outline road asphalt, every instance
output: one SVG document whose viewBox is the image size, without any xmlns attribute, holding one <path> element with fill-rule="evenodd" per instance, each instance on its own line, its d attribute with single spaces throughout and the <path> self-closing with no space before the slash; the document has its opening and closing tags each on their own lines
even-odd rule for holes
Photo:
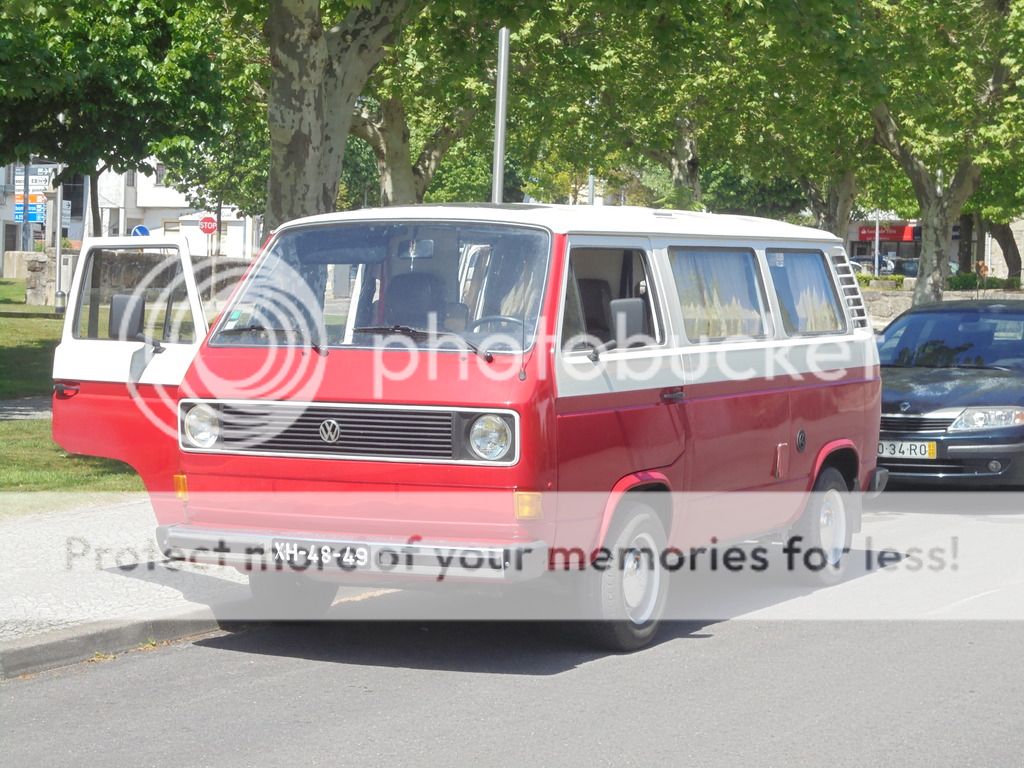
<svg viewBox="0 0 1024 768">
<path fill-rule="evenodd" d="M 184 766 L 362 765 L 629 766 L 1021 766 L 1024 753 L 1024 665 L 1018 661 L 1023 625 L 1019 623 L 733 621 L 668 625 L 655 646 L 627 656 L 594 652 L 558 625 L 475 623 L 355 623 L 265 626 L 147 650 L 0 684 L 0 751 L 6 764 Z"/>
</svg>

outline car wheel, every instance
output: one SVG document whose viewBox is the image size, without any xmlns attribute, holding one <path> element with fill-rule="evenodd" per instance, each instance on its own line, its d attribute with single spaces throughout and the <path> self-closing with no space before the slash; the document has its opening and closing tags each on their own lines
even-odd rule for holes
<svg viewBox="0 0 1024 768">
<path fill-rule="evenodd" d="M 661 557 L 666 545 L 666 534 L 658 517 L 650 507 L 640 504 L 631 504 L 618 512 L 605 540 L 605 546 L 611 555 L 603 569 L 590 572 L 585 582 L 585 596 L 587 617 L 586 628 L 591 639 L 602 648 L 619 651 L 632 651 L 647 645 L 656 634 L 668 597 L 668 573 L 662 566 Z"/>
<path fill-rule="evenodd" d="M 292 621 L 315 620 L 323 617 L 332 605 L 337 593 L 338 585 L 328 581 L 318 581 L 300 574 L 274 571 L 253 571 L 249 577 L 249 586 L 258 619 L 271 621 L 278 620 Z"/>
<path fill-rule="evenodd" d="M 850 492 L 845 478 L 835 467 L 826 467 L 819 475 L 815 483 L 807 506 L 800 520 L 793 530 L 791 545 L 799 549 L 799 556 L 794 559 L 795 567 L 801 579 L 810 584 L 822 586 L 837 583 L 843 578 L 849 559 L 849 550 L 853 534 L 855 497 Z"/>
</svg>

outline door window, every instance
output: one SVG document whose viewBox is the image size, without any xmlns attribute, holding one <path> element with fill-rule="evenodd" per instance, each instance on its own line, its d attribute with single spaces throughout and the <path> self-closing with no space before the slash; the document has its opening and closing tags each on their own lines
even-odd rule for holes
<svg viewBox="0 0 1024 768">
<path fill-rule="evenodd" d="M 73 330 L 74 338 L 86 340 L 116 340 L 124 338 L 124 330 L 118 326 L 116 310 L 112 317 L 111 307 L 133 307 L 135 313 L 141 314 L 143 336 L 165 343 L 193 343 L 196 339 L 195 325 L 182 271 L 180 256 L 176 248 L 118 249 L 90 249 L 84 271 Z M 133 313 L 122 313 L 122 319 Z"/>
<path fill-rule="evenodd" d="M 662 329 L 653 294 L 653 287 L 646 255 L 643 251 L 635 249 L 609 248 L 572 248 L 569 261 L 569 276 L 562 325 L 562 346 L 565 351 L 577 351 L 608 342 L 615 337 L 616 333 L 610 302 L 617 299 L 638 298 L 643 301 L 642 330 L 639 336 L 631 340 L 630 347 L 641 347 L 659 344 L 663 338 Z"/>
</svg>

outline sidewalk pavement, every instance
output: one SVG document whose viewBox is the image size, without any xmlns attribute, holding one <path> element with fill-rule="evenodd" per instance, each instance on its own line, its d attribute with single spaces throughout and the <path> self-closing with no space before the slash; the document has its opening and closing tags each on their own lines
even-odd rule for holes
<svg viewBox="0 0 1024 768">
<path fill-rule="evenodd" d="M 33 396 L 20 398 L 0 400 L 0 420 L 31 419 L 47 419 L 52 417 L 52 405 L 50 396 Z"/>
<path fill-rule="evenodd" d="M 153 537 L 155 522 L 151 506 L 143 493 L 101 496 L 98 505 L 57 512 L 0 515 L 0 679 L 122 650 L 155 640 L 215 630 L 218 625 L 211 608 L 248 597 L 246 578 L 233 569 L 166 562 Z M 0 493 L 0 504 L 8 508 L 22 506 L 28 494 Z M 45 494 L 53 499 L 52 507 L 68 506 L 68 494 Z M 47 508 L 42 494 L 32 494 L 32 509 Z"/>
</svg>

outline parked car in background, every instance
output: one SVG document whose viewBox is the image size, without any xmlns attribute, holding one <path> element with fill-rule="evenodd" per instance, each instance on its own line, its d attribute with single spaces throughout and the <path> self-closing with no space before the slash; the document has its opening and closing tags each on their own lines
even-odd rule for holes
<svg viewBox="0 0 1024 768">
<path fill-rule="evenodd" d="M 895 319 L 882 333 L 879 343 L 883 383 L 882 417 L 878 453 L 878 465 L 887 469 L 894 484 L 1024 486 L 1024 301 L 953 301 L 915 307 Z"/>
</svg>

